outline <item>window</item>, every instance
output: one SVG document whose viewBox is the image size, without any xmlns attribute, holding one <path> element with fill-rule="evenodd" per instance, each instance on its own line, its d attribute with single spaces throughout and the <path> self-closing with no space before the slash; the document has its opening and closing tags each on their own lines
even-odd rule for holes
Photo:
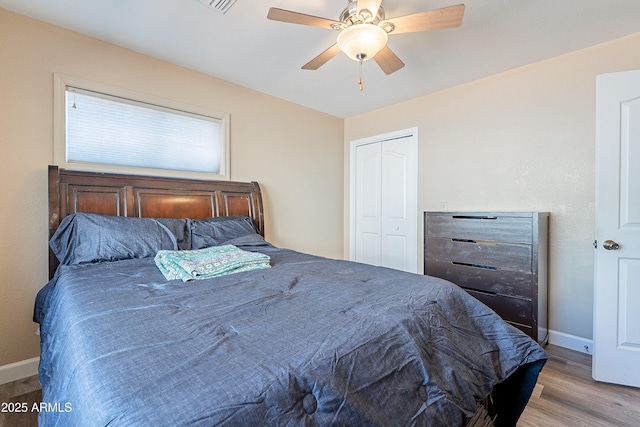
<svg viewBox="0 0 640 427">
<path fill-rule="evenodd" d="M 61 127 L 55 146 L 56 163 L 72 168 L 79 167 L 110 171 L 135 172 L 204 178 L 228 178 L 228 164 L 227 119 L 225 115 L 200 108 L 92 83 L 79 81 L 71 77 L 57 75 L 56 96 L 56 109 L 64 112 L 56 120 L 57 127 Z"/>
</svg>

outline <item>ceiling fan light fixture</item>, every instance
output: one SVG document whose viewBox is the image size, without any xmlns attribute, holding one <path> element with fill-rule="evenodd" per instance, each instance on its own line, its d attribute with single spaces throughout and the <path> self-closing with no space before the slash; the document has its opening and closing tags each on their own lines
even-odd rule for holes
<svg viewBox="0 0 640 427">
<path fill-rule="evenodd" d="M 388 36 L 387 32 L 378 26 L 373 24 L 354 24 L 342 30 L 337 38 L 337 45 L 347 56 L 354 60 L 359 61 L 367 60 L 372 58 L 381 50 L 385 47 L 388 40 Z"/>
</svg>

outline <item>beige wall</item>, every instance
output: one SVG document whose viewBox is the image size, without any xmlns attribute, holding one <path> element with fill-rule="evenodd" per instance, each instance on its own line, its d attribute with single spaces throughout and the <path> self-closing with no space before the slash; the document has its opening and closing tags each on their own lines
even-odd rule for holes
<svg viewBox="0 0 640 427">
<path fill-rule="evenodd" d="M 0 234 L 2 238 L 0 263 L 0 366 L 38 356 L 37 326 L 31 319 L 35 294 L 47 281 L 47 167 L 53 160 L 53 72 L 60 73 L 230 113 L 231 117 L 231 180 L 255 180 L 261 183 L 265 199 L 267 239 L 277 245 L 326 256 L 341 257 L 343 249 L 343 152 L 343 120 L 320 113 L 213 78 L 0 9 L 0 141 L 2 196 L 0 208 Z"/>
<path fill-rule="evenodd" d="M 625 38 L 534 64 L 345 120 L 345 202 L 348 198 L 349 141 L 415 126 L 419 126 L 419 210 L 441 210 L 444 202 L 450 210 L 510 211 L 551 211 L 550 243 L 550 328 L 556 331 L 588 339 L 592 337 L 593 264 L 595 167 L 595 79 L 598 74 L 640 68 L 640 33 Z M 345 213 L 345 236 L 348 236 L 348 213 Z M 346 240 L 345 255 L 350 250 Z"/>
</svg>

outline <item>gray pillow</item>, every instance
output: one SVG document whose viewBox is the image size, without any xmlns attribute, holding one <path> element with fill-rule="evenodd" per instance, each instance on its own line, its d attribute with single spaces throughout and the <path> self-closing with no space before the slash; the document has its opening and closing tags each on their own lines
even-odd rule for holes
<svg viewBox="0 0 640 427">
<path fill-rule="evenodd" d="M 248 216 L 230 216 L 226 217 L 220 217 L 201 219 L 195 219 L 191 220 L 191 249 L 201 249 L 206 247 L 217 246 L 236 238 L 252 234 L 257 234 L 252 221 Z"/>
<path fill-rule="evenodd" d="M 170 250 L 187 249 L 191 246 L 188 219 L 161 219 L 111 216 L 88 213 L 77 213 L 65 217 L 50 240 L 49 245 L 61 264 L 78 264 L 120 260 L 124 259 L 154 257 L 160 249 Z"/>
</svg>

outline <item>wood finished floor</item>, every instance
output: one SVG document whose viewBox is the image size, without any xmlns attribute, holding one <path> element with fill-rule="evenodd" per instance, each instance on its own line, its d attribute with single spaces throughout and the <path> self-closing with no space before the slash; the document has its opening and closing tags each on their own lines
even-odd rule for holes
<svg viewBox="0 0 640 427">
<path fill-rule="evenodd" d="M 591 378 L 591 356 L 551 345 L 545 348 L 551 356 L 541 373 L 530 400 L 518 423 L 518 427 L 558 427 L 562 426 L 609 427 L 640 427 L 640 389 L 597 382 Z"/>
<path fill-rule="evenodd" d="M 16 412 L 4 412 L 0 411 L 0 427 L 37 427 L 37 412 L 32 412 L 34 402 L 38 405 L 42 398 L 42 394 L 36 375 L 9 383 L 0 385 L 0 404 L 4 410 L 12 410 L 17 405 L 20 409 L 22 404 L 27 404 L 28 412 L 24 413 Z"/>
<path fill-rule="evenodd" d="M 591 377 L 591 356 L 551 345 L 546 347 L 551 357 L 543 369 L 528 405 L 518 423 L 518 427 L 575 427 L 579 426 L 590 427 L 640 427 L 640 389 L 595 382 Z M 0 402 L 26 402 L 30 404 L 41 401 L 41 393 L 35 376 L 0 386 Z M 17 414 L 0 413 L 0 427 L 37 427 L 37 414 Z"/>
</svg>

